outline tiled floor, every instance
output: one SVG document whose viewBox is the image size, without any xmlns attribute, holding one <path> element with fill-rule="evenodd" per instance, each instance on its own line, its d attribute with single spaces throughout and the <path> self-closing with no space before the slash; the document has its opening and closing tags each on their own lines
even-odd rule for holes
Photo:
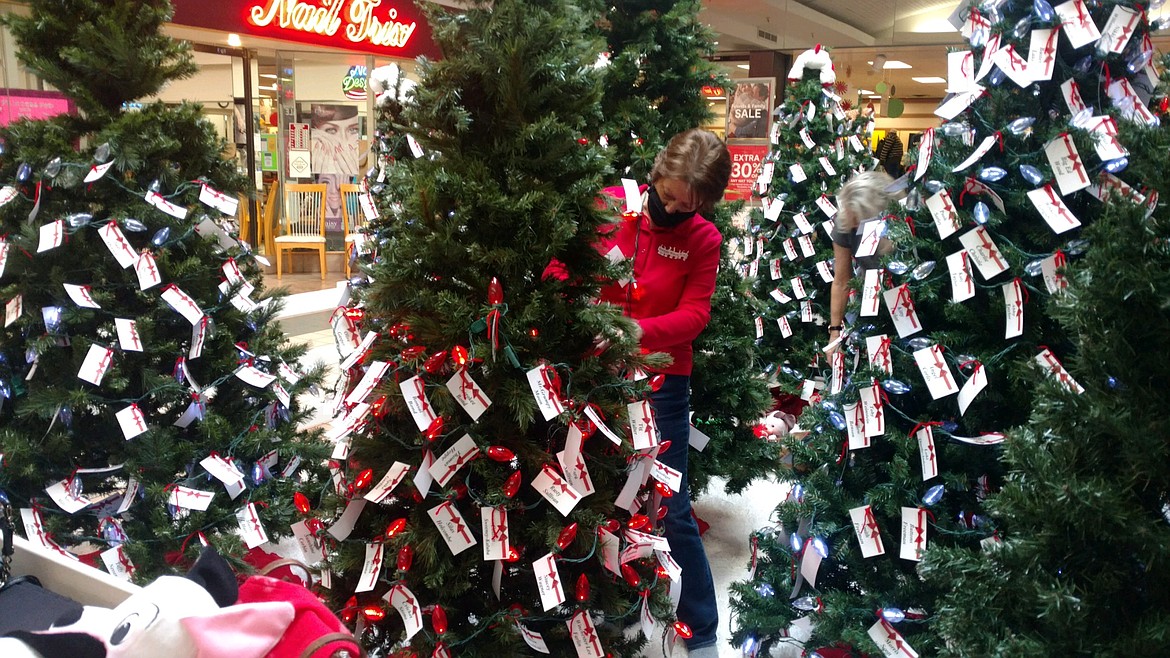
<svg viewBox="0 0 1170 658">
<path fill-rule="evenodd" d="M 712 526 L 703 538 L 716 586 L 720 623 L 719 658 L 740 658 L 743 652 L 729 643 L 732 625 L 728 602 L 730 583 L 746 578 L 750 557 L 749 534 L 754 530 L 768 524 L 772 509 L 785 493 L 785 485 L 773 482 L 757 482 L 739 495 L 729 495 L 721 492 L 717 482 L 709 494 L 694 503 L 695 513 Z M 280 316 L 282 325 L 288 326 L 291 340 L 308 345 L 310 349 L 303 362 L 307 364 L 324 363 L 331 366 L 320 400 L 301 400 L 317 406 L 318 411 L 309 424 L 314 425 L 329 422 L 332 403 L 328 393 L 335 383 L 338 358 L 332 333 L 327 324 L 327 313 L 336 308 L 341 290 L 334 292 L 331 285 L 320 286 L 319 274 L 295 274 L 285 276 L 283 281 L 286 286 L 303 286 L 306 290 L 289 298 Z M 651 640 L 643 658 L 681 658 L 686 655 L 683 649 L 672 651 L 664 647 L 660 634 Z M 797 647 L 785 647 L 772 652 L 773 658 L 794 658 L 801 655 Z M 273 276 L 265 279 L 267 285 L 276 281 Z M 319 330 L 313 327 L 318 324 L 324 324 Z"/>
<path fill-rule="evenodd" d="M 285 273 L 279 280 L 274 273 L 264 275 L 264 285 L 266 289 L 285 288 L 291 294 L 295 294 L 335 288 L 340 284 L 344 284 L 343 273 L 329 272 L 323 281 L 318 271 L 304 273 Z"/>
</svg>

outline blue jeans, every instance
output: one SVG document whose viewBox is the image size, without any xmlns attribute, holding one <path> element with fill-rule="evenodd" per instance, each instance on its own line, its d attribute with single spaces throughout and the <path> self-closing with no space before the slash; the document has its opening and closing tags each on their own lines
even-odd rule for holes
<svg viewBox="0 0 1170 658">
<path fill-rule="evenodd" d="M 657 459 L 682 473 L 681 490 L 663 501 L 669 510 L 664 518 L 665 535 L 670 545 L 672 556 L 682 568 L 681 595 L 676 617 L 692 628 L 693 636 L 687 643 L 689 650 L 715 645 L 718 625 L 718 612 L 713 581 L 709 565 L 691 509 L 687 479 L 687 462 L 689 446 L 689 375 L 667 375 L 661 388 L 650 396 L 655 420 L 662 440 L 671 440 L 671 446 Z"/>
</svg>

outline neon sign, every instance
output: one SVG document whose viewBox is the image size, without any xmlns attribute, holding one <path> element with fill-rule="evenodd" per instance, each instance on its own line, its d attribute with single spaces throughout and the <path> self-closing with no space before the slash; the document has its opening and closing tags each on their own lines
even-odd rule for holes
<svg viewBox="0 0 1170 658">
<path fill-rule="evenodd" d="M 381 19 L 375 14 L 375 10 L 382 4 L 382 0 L 318 0 L 314 3 L 297 0 L 269 0 L 262 4 L 253 4 L 248 11 L 249 22 L 258 27 L 277 27 L 290 31 L 314 34 L 326 37 L 336 37 L 340 32 L 349 43 L 401 48 L 406 45 L 418 26 L 416 21 L 398 22 L 398 10 L 390 6 Z"/>
<path fill-rule="evenodd" d="M 355 100 L 365 100 L 367 97 L 367 88 L 368 74 L 366 66 L 358 65 L 354 65 L 350 69 L 342 81 L 342 91 L 346 97 Z"/>
</svg>

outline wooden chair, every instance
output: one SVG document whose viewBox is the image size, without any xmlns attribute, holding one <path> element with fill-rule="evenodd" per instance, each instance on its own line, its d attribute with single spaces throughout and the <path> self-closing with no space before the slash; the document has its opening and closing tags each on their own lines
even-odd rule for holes
<svg viewBox="0 0 1170 658">
<path fill-rule="evenodd" d="M 279 185 L 274 182 L 270 185 L 261 213 L 261 220 L 258 225 L 257 241 L 256 248 L 271 258 L 275 253 L 275 247 L 273 237 L 279 218 L 279 208 L 278 197 Z"/>
<path fill-rule="evenodd" d="M 322 281 L 326 276 L 325 199 L 327 191 L 327 184 L 286 184 L 285 189 L 285 210 L 282 235 L 275 238 L 278 279 L 282 277 L 283 252 L 299 249 L 309 249 L 318 251 Z"/>
<path fill-rule="evenodd" d="M 250 204 L 250 199 L 248 195 L 242 193 L 238 195 L 238 208 L 237 212 L 238 230 L 238 235 L 240 240 L 249 242 L 251 246 L 256 247 L 256 242 L 249 233 L 252 223 L 252 216 Z"/>
<path fill-rule="evenodd" d="M 359 232 L 369 224 L 360 205 L 361 184 L 342 184 L 340 188 L 342 203 L 342 212 L 345 236 L 345 270 L 347 280 L 351 274 L 351 261 L 357 241 L 365 237 Z"/>
</svg>

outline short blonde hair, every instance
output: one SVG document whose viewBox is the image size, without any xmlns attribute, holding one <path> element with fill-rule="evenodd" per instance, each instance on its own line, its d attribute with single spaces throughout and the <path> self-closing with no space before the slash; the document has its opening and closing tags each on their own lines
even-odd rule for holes
<svg viewBox="0 0 1170 658">
<path fill-rule="evenodd" d="M 729 152 L 724 142 L 711 132 L 700 129 L 690 129 L 674 136 L 657 157 L 650 173 L 650 183 L 654 184 L 661 179 L 675 179 L 686 183 L 694 193 L 699 204 L 698 213 L 705 215 L 709 214 L 715 203 L 722 199 L 730 177 L 731 169 L 731 160 Z"/>
<path fill-rule="evenodd" d="M 835 220 L 838 231 L 847 231 L 855 229 L 861 221 L 881 214 L 891 203 L 893 196 L 887 189 L 894 182 L 893 178 L 883 171 L 870 171 L 856 174 L 847 181 L 837 193 L 838 211 Z"/>
</svg>

